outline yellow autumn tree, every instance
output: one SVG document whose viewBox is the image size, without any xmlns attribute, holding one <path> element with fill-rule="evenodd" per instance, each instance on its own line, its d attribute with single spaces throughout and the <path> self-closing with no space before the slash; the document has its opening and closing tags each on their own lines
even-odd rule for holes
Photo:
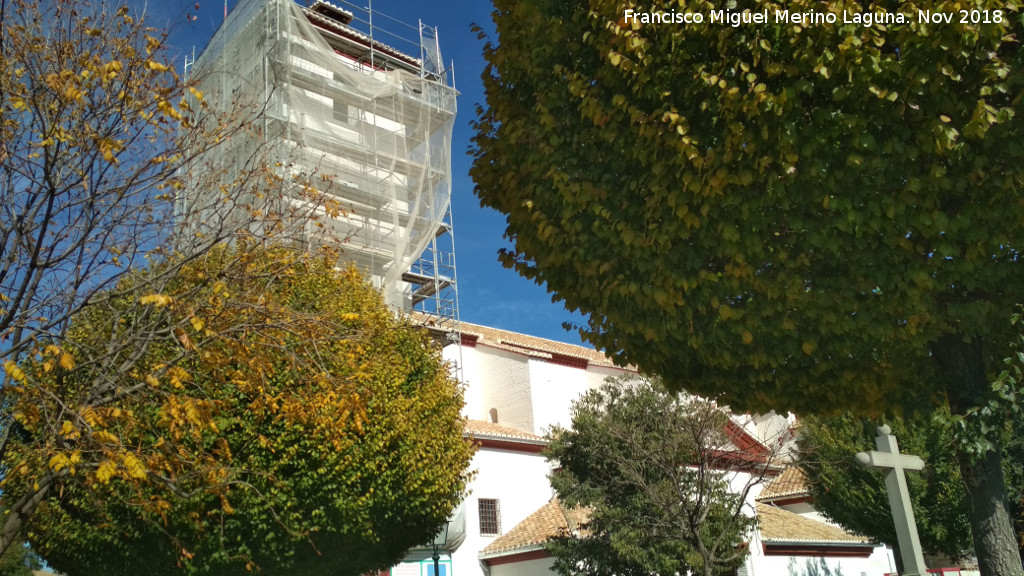
<svg viewBox="0 0 1024 576">
<path fill-rule="evenodd" d="M 109 310 L 121 296 L 117 284 L 133 269 L 162 261 L 163 276 L 135 277 L 150 284 L 149 292 L 160 294 L 178 266 L 188 261 L 168 259 L 174 248 L 186 247 L 195 258 L 258 220 L 275 219 L 267 210 L 272 192 L 283 185 L 258 144 L 259 102 L 225 111 L 210 110 L 198 88 L 201 78 L 179 76 L 173 69 L 166 48 L 166 33 L 149 25 L 144 14 L 127 5 L 69 0 L 5 0 L 0 7 L 0 343 L 0 458 L 4 458 L 10 433 L 12 394 L 40 386 L 22 365 L 37 360 L 69 377 L 83 363 L 65 343 L 71 318 L 94 306 Z M 48 475 L 38 475 L 38 489 L 14 501 L 6 491 L 0 523 L 0 552 L 20 540 L 24 522 L 51 490 Z M 226 170 L 212 161 L 221 142 L 247 137 L 255 143 L 251 154 Z M 87 422 L 101 416 L 66 405 L 51 413 L 42 405 L 33 408 L 50 428 L 60 431 L 65 421 Z M 101 369 L 112 381 L 132 373 L 134 358 L 111 348 L 107 357 L 120 360 Z M 74 454 L 49 462 L 54 475 L 76 464 Z M 117 345 L 144 354 L 149 341 L 126 339 Z M 93 408 L 117 404 L 116 394 L 93 398 Z M 175 223 L 203 221 L 201 233 Z M 217 193 L 196 195 L 184 203 L 185 191 L 213 190 Z M 310 198 L 301 207 L 313 213 L 318 203 Z M 316 191 L 300 184 L 297 188 L 308 196 Z M 45 387 L 17 401 L 43 394 Z M 97 394 L 105 389 L 93 382 Z M 91 359 L 91 367 L 104 360 Z"/>
<path fill-rule="evenodd" d="M 132 372 L 110 376 L 60 366 L 62 355 L 43 353 L 22 369 L 41 385 L 20 390 L 12 397 L 19 425 L 4 463 L 11 471 L 3 487 L 5 499 L 33 492 L 44 477 L 52 486 L 29 523 L 29 539 L 52 566 L 70 575 L 109 571 L 172 574 L 212 571 L 221 575 L 247 572 L 360 574 L 396 563 L 408 548 L 431 539 L 463 496 L 473 447 L 462 434 L 462 392 L 425 331 L 394 315 L 354 268 L 338 271 L 335 255 L 307 257 L 283 248 L 250 250 L 244 247 L 219 249 L 178 269 L 163 294 L 148 293 L 146 281 L 123 280 L 119 297 L 76 316 L 64 348 L 80 364 L 110 365 L 109 343 L 148 334 L 152 341 L 140 358 L 116 345 Z M 163 273 L 159 266 L 140 277 Z"/>
</svg>

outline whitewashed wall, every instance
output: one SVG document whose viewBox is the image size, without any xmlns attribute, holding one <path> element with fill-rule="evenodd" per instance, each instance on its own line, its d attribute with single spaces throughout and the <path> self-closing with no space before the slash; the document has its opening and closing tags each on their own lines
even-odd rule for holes
<svg viewBox="0 0 1024 576">
<path fill-rule="evenodd" d="M 569 427 L 571 420 L 571 404 L 588 391 L 603 384 L 607 376 L 622 374 L 624 371 L 592 366 L 585 370 L 530 358 L 529 367 L 533 412 L 534 433 L 540 435 L 546 434 L 554 424 Z"/>
<path fill-rule="evenodd" d="M 480 345 L 472 348 L 463 346 L 463 376 L 466 386 L 464 415 L 471 419 L 490 421 L 490 410 L 496 407 L 498 414 L 498 423 L 528 432 L 534 430 L 533 412 L 530 388 L 530 374 L 526 356 Z M 445 350 L 446 355 L 455 353 L 454 347 L 450 346 Z"/>
<path fill-rule="evenodd" d="M 786 510 L 808 518 L 823 522 L 832 524 L 826 517 L 815 509 L 811 503 L 807 502 L 800 502 L 802 503 L 788 504 L 780 507 Z"/>
<path fill-rule="evenodd" d="M 548 502 L 553 494 L 548 481 L 549 466 L 543 456 L 482 447 L 473 459 L 472 468 L 478 472 L 470 487 L 471 491 L 466 502 L 466 539 L 453 555 L 453 576 L 481 576 L 485 574 L 478 559 L 479 553 L 494 540 L 496 536 L 480 536 L 478 498 L 494 498 L 500 501 L 500 520 L 501 530 L 504 534 Z"/>
<path fill-rule="evenodd" d="M 466 417 L 478 420 L 489 420 L 486 416 L 486 409 L 481 409 L 484 403 L 483 397 L 486 391 L 486 387 L 480 378 L 478 356 L 473 348 L 462 346 L 460 352 L 460 347 L 453 345 L 448 345 L 442 349 L 442 357 L 453 366 L 458 366 L 457 372 L 464 386 L 464 397 L 465 405 L 462 413 Z"/>
<path fill-rule="evenodd" d="M 551 558 L 543 558 L 534 560 L 498 565 L 492 567 L 490 576 L 552 576 L 554 573 L 552 569 L 553 561 Z"/>
</svg>

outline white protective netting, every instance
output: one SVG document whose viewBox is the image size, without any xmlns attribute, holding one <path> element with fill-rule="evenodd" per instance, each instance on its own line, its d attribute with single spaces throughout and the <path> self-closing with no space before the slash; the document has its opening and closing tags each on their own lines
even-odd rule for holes
<svg viewBox="0 0 1024 576">
<path fill-rule="evenodd" d="M 301 215 L 306 196 L 288 182 L 305 181 L 338 203 L 342 215 L 332 219 L 320 214 L 316 222 L 301 224 L 303 242 L 339 242 L 343 260 L 352 261 L 369 274 L 391 305 L 401 305 L 409 291 L 401 278 L 435 235 L 451 197 L 451 137 L 456 111 L 456 90 L 435 75 L 385 69 L 387 64 L 367 65 L 331 46 L 322 31 L 311 24 L 301 7 L 290 0 L 242 0 L 232 11 L 193 66 L 191 74 L 200 80 L 206 104 L 217 111 L 266 106 L 254 135 L 235 138 L 216 160 L 226 173 L 245 169 L 256 155 L 264 155 L 284 181 L 276 199 L 267 198 L 251 204 L 282 202 L 265 213 Z"/>
</svg>

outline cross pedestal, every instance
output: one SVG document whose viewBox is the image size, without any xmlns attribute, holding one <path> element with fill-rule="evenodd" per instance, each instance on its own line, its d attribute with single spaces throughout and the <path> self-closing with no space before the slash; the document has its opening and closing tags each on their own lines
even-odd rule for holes
<svg viewBox="0 0 1024 576">
<path fill-rule="evenodd" d="M 855 458 L 861 466 L 885 470 L 885 484 L 895 525 L 905 576 L 928 576 L 923 557 L 904 471 L 909 470 L 923 470 L 924 461 L 918 456 L 900 454 L 896 439 L 887 425 L 878 426 L 879 435 L 875 440 L 878 451 L 864 452 L 858 453 Z"/>
</svg>

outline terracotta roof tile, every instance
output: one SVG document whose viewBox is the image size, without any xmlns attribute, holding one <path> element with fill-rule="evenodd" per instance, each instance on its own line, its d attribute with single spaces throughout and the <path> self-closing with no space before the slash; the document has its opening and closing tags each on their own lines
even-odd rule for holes
<svg viewBox="0 0 1024 576">
<path fill-rule="evenodd" d="M 584 509 L 566 509 L 557 499 L 553 499 L 503 535 L 497 538 L 479 553 L 481 557 L 524 549 L 538 547 L 546 541 L 567 531 L 574 531 L 579 529 L 579 524 L 587 522 L 588 512 Z"/>
<path fill-rule="evenodd" d="M 762 538 L 768 543 L 776 542 L 794 542 L 824 544 L 856 544 L 860 543 L 867 544 L 872 543 L 869 539 L 846 531 L 838 527 L 810 518 L 805 517 L 769 504 L 758 503 L 756 507 L 757 513 L 760 520 L 760 530 Z"/>
<path fill-rule="evenodd" d="M 346 9 L 337 6 L 325 0 L 316 0 L 309 8 L 310 11 L 320 13 L 338 20 L 345 24 L 350 23 L 354 18 L 354 13 Z"/>
<path fill-rule="evenodd" d="M 606 367 L 622 368 L 617 366 L 603 353 L 592 348 L 559 342 L 547 339 L 465 322 L 461 322 L 461 333 L 478 337 L 477 343 L 491 347 L 535 357 L 547 359 L 553 359 L 555 355 L 581 360 L 586 360 L 588 364 Z"/>
<path fill-rule="evenodd" d="M 464 425 L 465 431 L 475 437 L 484 437 L 508 439 L 521 440 L 525 440 L 533 442 L 546 442 L 543 437 L 507 426 L 480 420 L 467 420 Z"/>
<path fill-rule="evenodd" d="M 796 466 L 789 466 L 782 473 L 775 477 L 769 485 L 762 491 L 757 500 L 761 502 L 782 498 L 789 498 L 810 495 L 806 483 L 806 478 L 802 471 Z"/>
</svg>

